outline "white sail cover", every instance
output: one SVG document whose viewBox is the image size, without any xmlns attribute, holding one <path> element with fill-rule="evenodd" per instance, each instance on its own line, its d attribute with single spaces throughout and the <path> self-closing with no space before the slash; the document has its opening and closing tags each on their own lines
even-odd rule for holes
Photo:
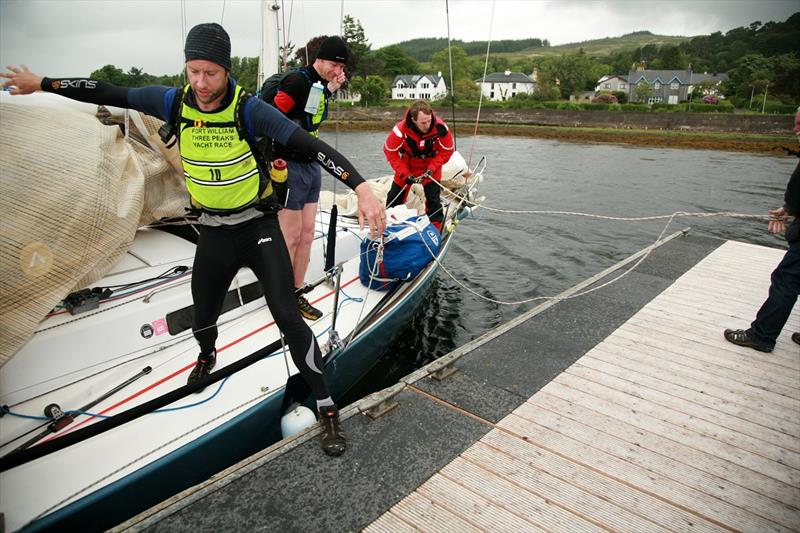
<svg viewBox="0 0 800 533">
<path fill-rule="evenodd" d="M 162 217 L 183 215 L 187 199 L 182 177 L 175 167 L 179 162 L 175 153 L 168 154 L 156 134 L 161 122 L 145 115 L 135 120 L 150 138 L 149 144 L 142 135 L 127 140 L 119 125 L 104 125 L 95 114 L 96 106 L 75 103 L 53 95 L 37 93 L 29 96 L 2 95 L 0 99 L 0 367 L 31 337 L 39 322 L 69 293 L 93 283 L 110 270 L 130 246 L 137 228 Z"/>
</svg>

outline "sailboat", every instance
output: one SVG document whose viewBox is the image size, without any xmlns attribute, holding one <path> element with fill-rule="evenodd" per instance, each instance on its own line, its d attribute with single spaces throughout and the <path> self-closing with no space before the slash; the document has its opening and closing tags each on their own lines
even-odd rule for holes
<svg viewBox="0 0 800 533">
<path fill-rule="evenodd" d="M 179 217 L 138 226 L 122 252 L 96 245 L 76 255 L 99 270 L 106 261 L 112 265 L 85 286 L 65 292 L 0 368 L 0 510 L 5 530 L 100 529 L 110 527 L 278 440 L 288 384 L 299 375 L 265 304 L 259 284 L 250 270 L 242 268 L 232 283 L 219 320 L 217 368 L 202 384 L 186 385 L 186 378 L 197 357 L 197 346 L 191 331 L 192 301 L 190 286 L 196 232 Z M 470 170 L 459 156 L 445 170 L 445 181 L 452 183 L 453 195 L 444 197 L 446 213 L 440 251 L 418 275 L 385 291 L 367 287 L 359 278 L 362 242 L 369 237 L 354 217 L 353 197 L 332 195 L 318 214 L 318 230 L 307 279 L 312 288 L 306 298 L 325 315 L 310 325 L 325 353 L 326 376 L 335 398 L 341 396 L 369 370 L 385 347 L 415 312 L 455 237 L 454 228 L 475 209 L 475 190 L 485 167 L 485 161 Z M 124 133 L 115 126 L 96 125 L 105 144 L 93 166 L 106 169 L 113 154 L 124 169 L 144 171 L 166 155 L 151 142 L 158 125 L 132 113 L 124 117 Z M 81 138 L 82 153 L 69 152 L 46 135 L 64 117 L 83 123 L 85 112 L 55 108 L 72 105 L 45 96 L 25 102 L 37 108 L 25 111 L 26 128 L 31 128 L 41 116 L 42 142 L 62 160 L 87 157 L 95 151 Z M 58 271 L 58 235 L 49 246 L 57 252 L 50 269 L 35 270 L 47 261 L 44 248 L 31 249 L 23 236 L 15 252 L 23 258 L 20 278 L 34 276 L 41 287 Z M 18 233 L 43 246 L 50 242 L 31 225 Z M 14 103 L 3 99 L 4 118 L 14 115 Z M 388 178 L 373 182 L 375 190 L 388 187 Z M 57 132 L 62 138 L 69 133 L 68 125 Z M 27 156 L 36 159 L 38 151 L 28 149 Z M 14 121 L 4 121 L 4 128 L 14 128 Z M 161 161 L 159 170 L 171 166 Z"/>
</svg>

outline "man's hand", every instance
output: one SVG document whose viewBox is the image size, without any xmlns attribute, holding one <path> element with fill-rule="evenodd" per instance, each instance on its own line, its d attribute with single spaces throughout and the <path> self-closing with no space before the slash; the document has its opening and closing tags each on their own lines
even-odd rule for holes
<svg viewBox="0 0 800 533">
<path fill-rule="evenodd" d="M 420 177 L 416 177 L 412 175 L 410 175 L 405 178 L 405 184 L 410 185 L 412 185 L 416 183 L 420 183 L 422 178 Z"/>
<path fill-rule="evenodd" d="M 328 82 L 327 85 L 328 90 L 332 93 L 336 92 L 346 80 L 346 76 L 344 72 L 342 72 L 333 80 Z"/>
<path fill-rule="evenodd" d="M 785 230 L 785 223 L 788 218 L 788 214 L 785 209 L 782 207 L 777 209 L 771 210 L 769 212 L 769 219 L 768 228 L 769 232 L 774 233 L 783 233 Z"/>
<path fill-rule="evenodd" d="M 41 89 L 42 77 L 31 72 L 25 64 L 20 67 L 12 66 L 7 66 L 8 72 L 0 72 L 0 77 L 9 79 L 2 84 L 3 89 L 14 85 L 15 89 L 10 90 L 10 94 L 17 95 L 30 94 Z"/>
<path fill-rule="evenodd" d="M 354 189 L 358 197 L 358 214 L 360 229 L 364 228 L 365 218 L 368 222 L 370 231 L 370 238 L 375 239 L 381 235 L 386 227 L 386 216 L 384 207 L 374 194 L 371 187 L 367 182 L 363 182 Z"/>
</svg>

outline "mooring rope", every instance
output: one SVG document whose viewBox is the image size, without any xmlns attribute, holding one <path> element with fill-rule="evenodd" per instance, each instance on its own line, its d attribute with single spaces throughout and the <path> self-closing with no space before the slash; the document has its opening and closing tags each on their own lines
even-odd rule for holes
<svg viewBox="0 0 800 533">
<path fill-rule="evenodd" d="M 550 215 L 576 216 L 608 220 L 631 222 L 662 220 L 667 219 L 666 224 L 646 253 L 641 256 L 632 267 L 613 279 L 589 289 L 566 296 L 540 296 L 514 301 L 504 301 L 489 297 L 479 293 L 462 282 L 440 262 L 438 258 L 425 241 L 421 239 L 432 259 L 457 285 L 480 299 L 499 305 L 519 305 L 541 300 L 551 300 L 558 301 L 571 299 L 586 295 L 615 283 L 633 271 L 649 256 L 675 219 L 685 217 L 724 217 L 754 220 L 770 220 L 770 215 L 758 215 L 729 212 L 692 212 L 678 211 L 668 215 L 660 215 L 640 217 L 621 217 L 579 212 L 546 210 L 507 210 L 487 207 L 448 189 L 440 183 L 436 182 L 441 188 L 449 193 L 463 204 L 474 206 L 494 212 L 509 214 Z M 421 229 L 416 230 L 421 236 Z M 477 176 L 473 183 L 478 181 Z"/>
</svg>

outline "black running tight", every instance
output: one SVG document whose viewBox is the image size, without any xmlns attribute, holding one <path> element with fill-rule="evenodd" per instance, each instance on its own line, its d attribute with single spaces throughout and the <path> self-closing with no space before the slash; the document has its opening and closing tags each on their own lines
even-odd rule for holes
<svg viewBox="0 0 800 533">
<path fill-rule="evenodd" d="M 193 332 L 200 346 L 201 354 L 209 354 L 214 350 L 217 337 L 217 322 L 229 287 L 239 268 L 245 266 L 251 268 L 262 286 L 266 301 L 279 329 L 283 332 L 295 364 L 318 400 L 329 398 L 329 393 L 324 379 L 321 352 L 313 333 L 299 314 L 293 290 L 293 277 L 291 264 L 276 215 L 267 215 L 233 226 L 201 226 L 199 239 L 194 260 L 192 279 L 192 292 L 194 303 Z"/>
</svg>

